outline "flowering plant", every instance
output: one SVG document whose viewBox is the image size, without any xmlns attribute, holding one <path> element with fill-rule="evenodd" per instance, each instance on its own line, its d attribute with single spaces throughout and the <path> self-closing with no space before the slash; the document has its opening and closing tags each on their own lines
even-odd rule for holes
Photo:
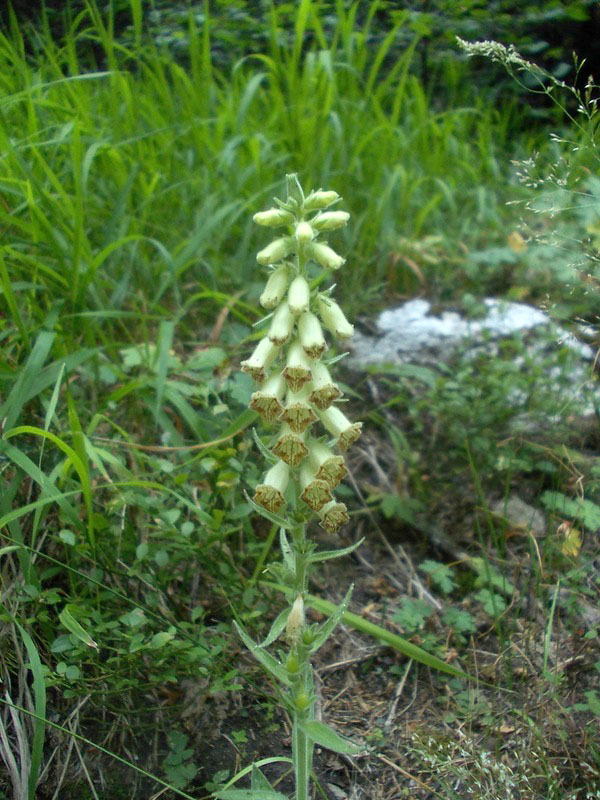
<svg viewBox="0 0 600 800">
<path fill-rule="evenodd" d="M 269 466 L 251 501 L 253 508 L 279 527 L 282 562 L 270 568 L 290 590 L 291 604 L 275 619 L 265 640 L 257 645 L 239 625 L 237 629 L 246 646 L 279 684 L 279 698 L 293 719 L 292 758 L 265 759 L 241 771 L 216 795 L 223 800 L 287 800 L 286 796 L 275 790 L 260 769 L 266 762 L 285 761 L 292 763 L 295 777 L 295 800 L 308 800 L 314 744 L 343 753 L 357 752 L 358 748 L 315 717 L 316 698 L 310 657 L 326 642 L 348 606 L 351 588 L 334 614 L 321 625 L 308 624 L 304 608 L 311 565 L 350 553 L 361 543 L 337 550 L 319 552 L 306 534 L 307 523 L 316 514 L 324 530 L 335 534 L 349 518 L 345 504 L 335 500 L 334 490 L 347 473 L 343 454 L 361 434 L 361 422 L 351 422 L 337 404 L 343 394 L 329 372 L 336 359 L 326 361 L 327 344 L 323 328 L 341 341 L 353 336 L 353 327 L 331 295 L 334 288 L 320 289 L 330 272 L 341 268 L 345 262 L 324 240 L 324 235 L 347 224 L 349 213 L 330 209 L 341 199 L 336 192 L 319 190 L 305 196 L 296 175 L 287 175 L 287 201 L 276 200 L 277 207 L 253 215 L 257 224 L 286 231 L 257 253 L 257 262 L 270 270 L 260 303 L 269 312 L 269 327 L 241 368 L 259 384 L 251 399 L 251 407 L 278 429 L 267 447 L 256 435 L 256 441 Z M 251 789 L 242 790 L 230 788 L 240 777 L 251 773 Z M 286 644 L 275 656 L 266 649 L 280 638 Z"/>
</svg>

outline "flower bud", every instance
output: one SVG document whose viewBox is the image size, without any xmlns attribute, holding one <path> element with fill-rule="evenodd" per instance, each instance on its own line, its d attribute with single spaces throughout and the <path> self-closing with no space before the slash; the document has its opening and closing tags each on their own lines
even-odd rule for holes
<svg viewBox="0 0 600 800">
<path fill-rule="evenodd" d="M 262 265 L 274 264 L 284 258 L 294 250 L 293 243 L 295 242 L 289 237 L 283 237 L 274 240 L 257 254 L 256 259 Z"/>
<path fill-rule="evenodd" d="M 298 392 L 303 386 L 311 380 L 312 376 L 311 367 L 311 363 L 306 354 L 299 341 L 296 338 L 290 345 L 287 352 L 286 366 L 283 371 L 283 375 L 289 388 L 294 392 Z"/>
<path fill-rule="evenodd" d="M 329 206 L 341 198 L 335 191 L 329 191 L 317 190 L 319 191 L 312 192 L 305 198 L 303 206 L 305 211 L 311 211 L 321 209 Z"/>
<path fill-rule="evenodd" d="M 266 474 L 263 483 L 258 485 L 255 490 L 254 501 L 272 513 L 277 513 L 285 502 L 284 495 L 289 479 L 289 468 L 287 464 L 282 461 L 278 461 Z"/>
<path fill-rule="evenodd" d="M 300 472 L 300 486 L 302 491 L 300 497 L 313 511 L 319 511 L 322 507 L 333 499 L 329 485 L 326 481 L 316 478 L 313 467 L 306 461 L 301 465 Z"/>
<path fill-rule="evenodd" d="M 295 233 L 295 237 L 297 241 L 301 244 L 307 244 L 311 242 L 314 236 L 314 233 L 310 223 L 305 221 L 300 221 L 296 226 Z"/>
<path fill-rule="evenodd" d="M 278 346 L 285 344 L 289 338 L 294 328 L 295 318 L 291 311 L 287 302 L 282 302 L 273 315 L 268 336 L 271 341 Z"/>
<path fill-rule="evenodd" d="M 326 327 L 334 336 L 344 339 L 352 337 L 354 330 L 354 326 L 348 321 L 339 305 L 334 300 L 319 293 L 317 297 L 317 310 L 320 317 Z"/>
<path fill-rule="evenodd" d="M 260 304 L 265 308 L 269 309 L 277 307 L 284 297 L 288 287 L 290 279 L 290 274 L 287 266 L 283 265 L 273 271 L 270 275 L 264 290 L 260 298 Z"/>
<path fill-rule="evenodd" d="M 346 475 L 349 472 L 342 456 L 336 455 L 327 447 L 319 441 L 312 439 L 308 445 L 310 463 L 317 479 L 325 480 L 329 485 L 331 489 L 335 488 Z"/>
<path fill-rule="evenodd" d="M 342 525 L 346 524 L 349 520 L 349 516 L 347 512 L 347 508 L 344 503 L 340 503 L 333 500 L 327 504 L 319 511 L 320 525 L 328 532 L 333 534 L 337 532 Z"/>
<path fill-rule="evenodd" d="M 305 624 L 304 604 L 302 595 L 298 594 L 293 604 L 288 617 L 285 632 L 286 638 L 289 644 L 293 646 L 297 644 Z"/>
<path fill-rule="evenodd" d="M 268 336 L 260 340 L 250 358 L 241 362 L 241 369 L 252 376 L 257 383 L 262 383 L 266 377 L 266 372 L 277 356 L 279 352 L 279 347 L 272 343 Z"/>
<path fill-rule="evenodd" d="M 310 646 L 313 642 L 315 638 L 314 631 L 310 628 L 306 627 L 302 634 L 302 643 L 307 646 Z"/>
<path fill-rule="evenodd" d="M 308 310 L 310 298 L 310 290 L 307 280 L 299 274 L 292 282 L 289 288 L 288 295 L 288 304 L 292 312 L 296 315 Z"/>
<path fill-rule="evenodd" d="M 309 399 L 316 407 L 322 410 L 329 408 L 334 401 L 343 394 L 337 385 L 333 383 L 329 372 L 325 365 L 320 362 L 316 362 L 311 369 L 313 377 Z"/>
<path fill-rule="evenodd" d="M 283 425 L 281 431 L 280 435 L 272 449 L 273 453 L 290 466 L 297 466 L 304 459 L 308 452 L 307 448 L 304 442 L 304 435 L 293 433 L 288 425 Z"/>
<path fill-rule="evenodd" d="M 302 712 L 306 711 L 310 705 L 310 700 L 308 694 L 303 690 L 298 693 L 294 699 L 294 705 L 297 711 Z"/>
<path fill-rule="evenodd" d="M 294 219 L 294 217 L 292 213 L 283 209 L 276 208 L 272 208 L 265 211 L 254 213 L 253 220 L 256 224 L 269 227 L 275 227 L 292 223 Z"/>
<path fill-rule="evenodd" d="M 287 658 L 286 663 L 286 668 L 287 672 L 291 675 L 297 675 L 300 669 L 300 662 L 298 658 L 295 654 L 291 653 Z"/>
<path fill-rule="evenodd" d="M 345 451 L 349 448 L 352 443 L 358 439 L 361 433 L 362 423 L 351 423 L 341 411 L 336 406 L 332 406 L 327 409 L 318 412 L 321 421 L 327 430 L 337 439 L 336 443 L 340 450 Z"/>
<path fill-rule="evenodd" d="M 285 380 L 281 373 L 277 372 L 269 377 L 265 382 L 259 391 L 252 393 L 250 407 L 259 413 L 264 420 L 270 422 L 276 421 L 284 410 L 282 402 L 286 387 Z"/>
<path fill-rule="evenodd" d="M 323 335 L 320 323 L 317 317 L 309 311 L 305 311 L 298 317 L 298 333 L 301 344 L 304 350 L 309 357 L 313 359 L 317 359 L 327 350 L 327 345 Z"/>
<path fill-rule="evenodd" d="M 345 263 L 345 259 L 340 256 L 329 246 L 318 242 L 314 242 L 306 247 L 306 255 L 314 260 L 326 269 L 339 269 Z"/>
<path fill-rule="evenodd" d="M 310 392 L 310 384 L 307 384 L 296 393 L 288 391 L 285 408 L 283 408 L 279 418 L 288 425 L 293 432 L 303 432 L 310 425 L 318 419 L 313 409 L 308 401 L 308 395 Z"/>
<path fill-rule="evenodd" d="M 311 220 L 310 223 L 313 229 L 317 231 L 327 231 L 337 229 L 342 227 L 346 224 L 350 217 L 349 213 L 342 211 L 332 211 L 328 212 L 320 213 Z"/>
</svg>

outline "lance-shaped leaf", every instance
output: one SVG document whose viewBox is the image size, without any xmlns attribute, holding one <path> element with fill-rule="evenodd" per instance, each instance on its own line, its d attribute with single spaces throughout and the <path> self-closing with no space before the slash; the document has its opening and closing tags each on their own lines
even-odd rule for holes
<svg viewBox="0 0 600 800">
<path fill-rule="evenodd" d="M 341 736 L 329 726 L 317 720 L 310 720 L 298 723 L 302 731 L 315 743 L 321 746 L 338 753 L 345 754 L 355 755 L 364 750 L 364 748 Z"/>
<path fill-rule="evenodd" d="M 340 621 L 342 617 L 347 610 L 354 587 L 353 583 L 349 588 L 341 604 L 337 606 L 328 620 L 318 627 L 313 641 L 310 647 L 310 652 L 315 653 L 328 639 Z"/>
<path fill-rule="evenodd" d="M 283 665 L 273 656 L 259 645 L 254 642 L 251 638 L 235 620 L 234 625 L 240 637 L 248 649 L 256 659 L 273 677 L 288 687 L 291 685 L 287 671 Z"/>
</svg>

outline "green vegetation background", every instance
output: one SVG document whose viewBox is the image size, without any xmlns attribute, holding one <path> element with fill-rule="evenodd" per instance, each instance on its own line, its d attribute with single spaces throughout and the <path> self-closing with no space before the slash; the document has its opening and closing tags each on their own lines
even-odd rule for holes
<svg viewBox="0 0 600 800">
<path fill-rule="evenodd" d="M 239 672 L 229 666 L 231 601 L 249 625 L 269 612 L 274 601 L 257 582 L 270 550 L 250 521 L 241 490 L 257 482 L 261 469 L 248 444 L 232 437 L 253 421 L 245 409 L 252 386 L 236 365 L 249 350 L 263 278 L 253 254 L 265 244 L 250 217 L 283 191 L 283 174 L 298 171 L 304 186 L 333 188 L 341 194 L 352 221 L 334 245 L 349 260 L 339 279 L 338 295 L 350 318 L 420 292 L 437 301 L 470 302 L 489 294 L 534 302 L 549 298 L 558 317 L 596 319 L 581 265 L 588 271 L 598 236 L 593 114 L 580 120 L 569 96 L 560 110 L 525 74 L 520 87 L 492 62 L 466 59 L 454 39 L 503 38 L 543 64 L 551 76 L 584 87 L 588 66 L 576 74 L 569 45 L 597 28 L 598 13 L 592 2 L 519 4 L 507 2 L 402 4 L 382 2 L 219 3 L 185 6 L 129 2 L 50 4 L 33 20 L 27 3 L 5 12 L 0 38 L 0 223 L 4 237 L 0 249 L 0 392 L 4 439 L 0 442 L 3 680 L 22 700 L 33 669 L 36 711 L 65 714 L 83 700 L 94 738 L 117 752 L 129 709 L 135 710 L 137 736 L 172 724 L 160 695 L 186 675 L 202 676 L 206 697 L 239 687 Z M 43 725 L 23 719 L 31 741 L 29 789 L 42 760 Z M 517 233 L 524 215 L 537 234 L 525 250 Z M 397 437 L 399 455 L 419 451 L 417 424 L 412 441 Z M 494 410 L 503 417 L 502 377 L 497 376 Z M 464 469 L 463 442 L 448 441 Z M 525 181 L 521 165 L 538 152 Z M 453 405 L 440 390 L 440 414 Z M 414 488 L 423 508 L 429 488 Z M 547 240 L 558 231 L 563 247 Z"/>
</svg>

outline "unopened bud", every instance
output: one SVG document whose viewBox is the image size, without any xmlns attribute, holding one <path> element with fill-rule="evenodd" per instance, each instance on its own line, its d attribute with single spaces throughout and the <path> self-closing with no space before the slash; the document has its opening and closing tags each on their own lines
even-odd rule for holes
<svg viewBox="0 0 600 800">
<path fill-rule="evenodd" d="M 290 280 L 290 274 L 287 266 L 283 265 L 273 271 L 270 275 L 264 290 L 260 298 L 260 303 L 264 308 L 271 309 L 276 307 L 280 304 L 286 293 Z"/>
<path fill-rule="evenodd" d="M 339 269 L 345 263 L 345 259 L 340 256 L 329 246 L 318 242 L 314 242 L 307 246 L 306 251 L 306 255 L 314 260 L 326 269 Z"/>
<path fill-rule="evenodd" d="M 300 691 L 294 699 L 294 705 L 297 711 L 302 712 L 306 711 L 310 705 L 310 700 L 308 694 L 304 691 Z"/>
<path fill-rule="evenodd" d="M 310 223 L 305 221 L 300 221 L 296 226 L 295 233 L 295 237 L 299 243 L 303 244 L 307 244 L 311 242 L 314 236 L 314 233 Z"/>
<path fill-rule="evenodd" d="M 282 237 L 273 241 L 258 253 L 256 257 L 258 263 L 265 265 L 274 264 L 293 252 L 293 240 L 289 237 Z"/>
<path fill-rule="evenodd" d="M 267 336 L 260 340 L 250 358 L 241 362 L 241 369 L 252 376 L 257 383 L 262 383 L 266 378 L 266 372 L 279 353 L 279 349 Z"/>
<path fill-rule="evenodd" d="M 272 208 L 265 211 L 254 213 L 253 220 L 256 224 L 269 227 L 275 227 L 292 223 L 294 219 L 294 217 L 292 213 L 283 209 L 276 208 Z"/>
<path fill-rule="evenodd" d="M 282 302 L 274 313 L 271 323 L 268 336 L 271 341 L 276 345 L 281 346 L 287 342 L 294 328 L 295 318 L 291 311 L 287 302 Z"/>
<path fill-rule="evenodd" d="M 294 675 L 298 673 L 300 668 L 300 662 L 297 656 L 291 653 L 286 660 L 286 670 L 290 675 Z"/>
<path fill-rule="evenodd" d="M 339 338 L 346 339 L 352 337 L 354 330 L 354 326 L 348 321 L 339 305 L 334 300 L 319 293 L 317 297 L 317 310 L 320 317 L 327 329 L 335 336 Z"/>
<path fill-rule="evenodd" d="M 296 315 L 308 310 L 310 298 L 310 288 L 304 276 L 298 275 L 291 283 L 288 293 L 288 304 L 292 312 Z"/>
<path fill-rule="evenodd" d="M 304 604 L 302 595 L 298 594 L 293 604 L 288 617 L 285 632 L 286 638 L 289 644 L 293 646 L 297 644 L 305 624 Z"/>
<path fill-rule="evenodd" d="M 303 206 L 305 211 L 312 211 L 328 207 L 341 198 L 335 191 L 329 191 L 317 190 L 319 191 L 312 192 L 305 198 Z"/>
<path fill-rule="evenodd" d="M 313 229 L 317 231 L 327 231 L 337 229 L 342 227 L 346 224 L 350 217 L 349 213 L 342 211 L 332 211 L 319 214 L 309 221 Z"/>
</svg>

